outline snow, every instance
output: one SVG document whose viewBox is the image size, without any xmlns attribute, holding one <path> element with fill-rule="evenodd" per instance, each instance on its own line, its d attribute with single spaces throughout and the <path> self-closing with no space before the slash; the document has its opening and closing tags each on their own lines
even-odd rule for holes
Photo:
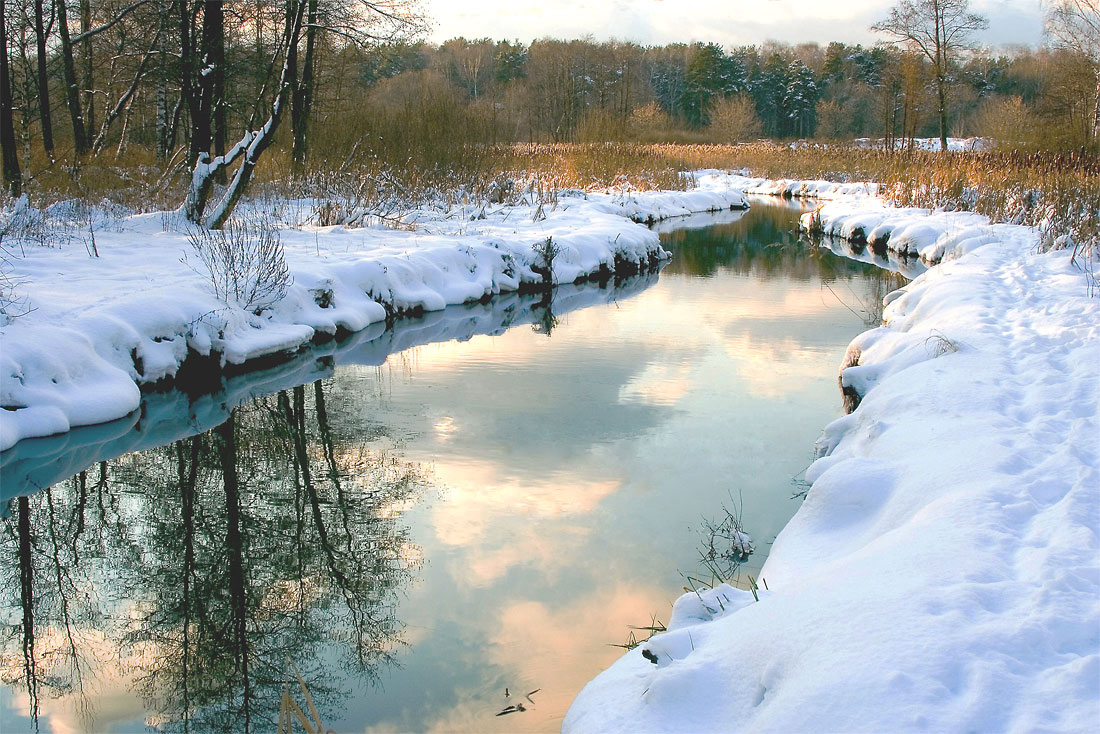
<svg viewBox="0 0 1100 734">
<path fill-rule="evenodd" d="M 1035 230 L 1018 225 L 991 222 L 988 217 L 972 212 L 935 212 L 922 208 L 895 208 L 874 197 L 851 196 L 842 200 L 828 202 L 801 217 L 801 229 L 844 239 L 881 243 L 886 250 L 903 257 L 918 257 L 926 264 L 934 264 L 946 259 L 957 258 L 980 247 L 997 242 L 1013 242 L 1022 248 L 1039 246 Z"/>
<path fill-rule="evenodd" d="M 55 207 L 45 213 L 28 210 L 23 199 L 5 214 L 6 222 L 35 220 L 49 235 L 14 246 L 10 232 L 3 242 L 21 301 L 13 312 L 27 312 L 0 327 L 0 451 L 25 438 L 49 435 L 126 416 L 140 405 L 140 386 L 174 376 L 188 354 L 215 355 L 223 365 L 238 365 L 263 356 L 299 349 L 320 334 L 359 331 L 393 313 L 431 311 L 542 283 L 541 259 L 534 248 L 549 238 L 559 250 L 551 276 L 554 284 L 564 284 L 627 264 L 636 268 L 666 257 L 657 234 L 636 222 L 746 206 L 735 176 L 715 171 L 697 174 L 693 190 L 656 192 L 572 192 L 545 206 L 482 206 L 447 210 L 435 208 L 408 213 L 401 228 L 286 226 L 279 233 L 293 281 L 283 299 L 259 315 L 217 299 L 176 213 L 106 216 L 101 213 L 59 219 L 67 207 Z M 261 216 L 263 201 L 241 207 L 243 216 Z M 90 257 L 92 237 L 101 257 Z"/>
<path fill-rule="evenodd" d="M 806 478 L 812 485 L 803 506 L 776 539 L 761 573 L 760 598 L 725 586 L 677 600 L 669 630 L 624 656 L 582 690 L 563 723 L 565 732 L 658 731 L 1095 731 L 1100 721 L 1100 299 L 1090 296 L 1087 278 L 1065 251 L 1039 254 L 1039 234 L 1031 228 L 992 224 L 977 215 L 890 209 L 874 199 L 856 198 L 827 204 L 818 212 L 827 230 L 849 234 L 854 225 L 890 234 L 890 243 L 940 263 L 888 297 L 883 324 L 854 340 L 841 381 L 864 396 L 856 411 L 826 427 Z"/>
<path fill-rule="evenodd" d="M 947 142 L 947 150 L 951 152 L 986 151 L 993 147 L 994 141 L 985 137 L 976 137 L 962 138 L 948 137 Z M 913 138 L 913 149 L 928 151 L 938 151 L 942 149 L 940 138 Z M 854 142 L 856 147 L 881 149 L 885 147 L 884 139 L 857 138 Z M 910 146 L 908 139 L 903 138 L 894 140 L 894 148 L 899 149 L 906 149 Z"/>
<path fill-rule="evenodd" d="M 733 179 L 733 183 L 741 188 L 745 194 L 781 196 L 789 198 L 814 198 L 822 200 L 845 199 L 853 197 L 872 197 L 881 192 L 878 184 L 862 182 L 841 183 L 822 180 L 782 179 L 767 179 L 742 175 Z"/>
</svg>

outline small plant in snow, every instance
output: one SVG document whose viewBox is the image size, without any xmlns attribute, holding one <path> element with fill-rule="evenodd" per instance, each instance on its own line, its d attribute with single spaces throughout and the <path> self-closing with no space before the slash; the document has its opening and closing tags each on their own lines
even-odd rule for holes
<svg viewBox="0 0 1100 734">
<path fill-rule="evenodd" d="M 10 246 L 18 237 L 25 226 L 28 215 L 27 197 L 24 195 L 15 202 L 0 209 L 0 325 L 5 325 L 14 319 L 27 313 L 31 310 L 26 304 L 26 299 L 17 294 L 17 289 L 23 282 L 14 276 L 12 261 L 22 252 L 22 243 L 19 243 L 20 253 L 16 253 Z"/>
<path fill-rule="evenodd" d="M 718 579 L 728 580 L 737 576 L 739 567 L 756 550 L 752 539 L 744 529 L 741 517 L 741 502 L 736 502 L 736 510 L 726 506 L 722 506 L 722 517 L 716 521 L 704 520 L 703 525 L 703 540 L 700 552 L 702 562 Z"/>
<path fill-rule="evenodd" d="M 932 330 L 931 334 L 925 341 L 926 346 L 929 350 L 933 358 L 939 357 L 948 354 L 958 352 L 959 348 L 957 344 L 953 342 L 937 330 Z"/>
<path fill-rule="evenodd" d="M 193 251 L 201 264 L 201 269 L 191 266 L 195 271 L 208 277 L 217 297 L 227 302 L 257 313 L 269 308 L 284 297 L 292 281 L 285 259 L 278 231 L 268 222 L 232 220 L 219 230 L 193 229 L 187 234 Z"/>
<path fill-rule="evenodd" d="M 540 261 L 539 265 L 533 265 L 532 269 L 541 274 L 545 284 L 552 284 L 553 280 L 553 265 L 556 257 L 560 254 L 561 250 L 559 246 L 553 242 L 552 237 L 547 237 L 546 239 L 539 242 L 532 246 L 533 251 Z"/>
</svg>

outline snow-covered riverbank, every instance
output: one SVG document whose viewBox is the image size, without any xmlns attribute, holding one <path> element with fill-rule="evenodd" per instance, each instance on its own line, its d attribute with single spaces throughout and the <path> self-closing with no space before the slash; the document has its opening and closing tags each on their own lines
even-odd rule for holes
<svg viewBox="0 0 1100 734">
<path fill-rule="evenodd" d="M 1090 731 L 1100 724 L 1100 300 L 1091 296 L 1087 276 L 1065 250 L 1040 255 L 1035 230 L 990 223 L 975 215 L 892 210 L 872 200 L 841 200 L 819 211 L 821 228 L 849 236 L 854 226 L 891 232 L 890 243 L 942 263 L 888 298 L 884 325 L 855 339 L 841 380 L 864 397 L 856 411 L 826 427 L 807 478 L 813 484 L 803 505 L 775 542 L 762 572 L 761 599 L 727 586 L 678 600 L 668 631 L 627 654 L 582 690 L 564 723 L 567 732 L 708 731 Z"/>
<path fill-rule="evenodd" d="M 416 211 L 406 217 L 407 231 L 388 228 L 303 227 L 279 231 L 293 283 L 283 299 L 258 315 L 215 298 L 210 281 L 181 228 L 167 215 L 153 214 L 93 220 L 93 230 L 48 213 L 38 232 L 50 225 L 50 217 L 64 221 L 62 228 L 37 244 L 15 245 L 10 230 L 4 244 L 11 256 L 8 276 L 21 300 L 8 310 L 26 313 L 0 327 L 0 451 L 24 438 L 54 434 L 123 417 L 138 407 L 141 385 L 172 377 L 189 354 L 218 355 L 222 364 L 236 364 L 297 348 L 321 334 L 360 330 L 396 312 L 432 311 L 543 283 L 545 266 L 537 247 L 550 237 L 557 253 L 552 268 L 553 283 L 568 283 L 590 276 L 636 271 L 666 257 L 656 233 L 637 223 L 745 205 L 736 177 L 703 171 L 691 191 L 603 193 L 562 192 L 554 206 L 476 206 L 448 211 Z"/>
</svg>

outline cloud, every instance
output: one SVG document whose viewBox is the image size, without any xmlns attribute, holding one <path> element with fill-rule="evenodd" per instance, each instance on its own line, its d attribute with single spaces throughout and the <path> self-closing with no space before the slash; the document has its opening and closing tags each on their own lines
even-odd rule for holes
<svg viewBox="0 0 1100 734">
<path fill-rule="evenodd" d="M 887 14 L 892 4 L 889 0 L 847 0 L 843 3 L 814 0 L 682 0 L 674 3 L 657 0 L 617 0 L 613 2 L 588 2 L 584 0 L 566 0 L 536 4 L 518 4 L 505 0 L 483 0 L 475 5 L 463 0 L 429 0 L 427 7 L 436 24 L 431 39 L 437 42 L 454 37 L 532 40 L 543 37 L 580 38 L 589 35 L 598 40 L 619 39 L 648 44 L 713 40 L 727 46 L 758 44 L 770 39 L 789 43 L 838 41 L 869 44 L 877 40 L 868 27 Z M 990 18 L 991 28 L 981 35 L 980 41 L 990 45 L 1015 44 L 1038 44 L 1041 39 L 1041 10 L 1039 0 L 975 0 L 974 9 Z"/>
</svg>

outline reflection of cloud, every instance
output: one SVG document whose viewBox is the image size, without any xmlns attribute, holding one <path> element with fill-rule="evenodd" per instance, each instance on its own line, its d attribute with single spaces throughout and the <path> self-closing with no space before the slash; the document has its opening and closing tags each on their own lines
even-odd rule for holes
<svg viewBox="0 0 1100 734">
<path fill-rule="evenodd" d="M 754 342 L 748 333 L 730 337 L 726 343 L 726 352 L 730 359 L 737 364 L 737 371 L 740 378 L 751 385 L 754 395 L 764 398 L 778 399 L 803 388 L 806 383 L 818 380 L 823 376 L 835 372 L 838 366 L 835 354 L 825 350 L 807 350 L 794 339 L 761 344 Z"/>
<path fill-rule="evenodd" d="M 537 572 L 541 579 L 552 579 L 562 570 L 570 567 L 575 563 L 577 553 L 588 532 L 588 528 L 557 525 L 548 530 L 541 524 L 528 525 L 521 531 L 508 536 L 507 541 L 494 548 L 482 548 L 466 557 L 451 568 L 452 574 L 461 585 L 477 588 L 483 588 L 502 578 L 513 568 L 523 567 L 528 571 Z"/>
<path fill-rule="evenodd" d="M 517 477 L 508 467 L 495 462 L 474 460 L 462 461 L 456 459 L 437 464 L 434 471 L 438 480 L 448 488 L 447 501 L 433 511 L 432 519 L 438 539 L 448 545 L 468 545 L 483 536 L 490 521 L 499 516 L 523 516 L 530 520 L 591 512 L 602 498 L 616 491 L 619 486 L 618 480 L 601 480 L 588 478 L 568 471 L 557 471 L 543 477 Z"/>
<path fill-rule="evenodd" d="M 635 375 L 620 389 L 619 402 L 640 402 L 652 405 L 665 406 L 675 405 L 689 390 L 691 386 L 690 375 L 691 371 L 689 365 L 651 362 L 647 364 L 643 371 Z"/>
<path fill-rule="evenodd" d="M 564 711 L 575 696 L 593 675 L 593 671 L 602 669 L 622 655 L 622 650 L 608 645 L 626 641 L 630 625 L 647 625 L 655 612 L 666 621 L 669 604 L 665 591 L 653 588 L 620 585 L 593 593 L 566 606 L 553 608 L 544 603 L 531 601 L 514 603 L 501 611 L 498 630 L 491 640 L 490 659 L 502 667 L 519 671 L 519 677 L 544 690 L 539 694 L 541 703 Z"/>
<path fill-rule="evenodd" d="M 432 732 L 505 731 L 543 731 L 557 723 L 540 716 L 540 711 L 565 712 L 575 696 L 586 683 L 622 655 L 623 651 L 607 644 L 625 642 L 631 625 L 646 625 L 655 611 L 666 622 L 670 602 L 659 590 L 640 586 L 617 585 L 591 594 L 559 608 L 535 601 L 517 601 L 486 616 L 488 632 L 487 662 L 503 672 L 499 678 L 483 681 L 483 686 L 458 691 L 458 703 L 424 728 Z M 531 711 L 500 717 L 493 715 L 506 705 L 518 701 L 530 706 Z M 523 698 L 523 693 L 538 689 L 532 706 Z M 507 699 L 503 695 L 506 685 L 513 696 Z"/>
<path fill-rule="evenodd" d="M 141 663 L 154 659 L 155 654 L 150 646 L 120 662 L 116 642 L 101 631 L 82 626 L 73 630 L 83 662 L 81 666 L 85 671 L 82 687 L 59 694 L 42 686 L 39 692 L 39 718 L 45 725 L 42 729 L 60 734 L 114 730 L 119 724 L 146 720 L 146 703 L 133 689 Z M 31 704 L 22 673 L 22 658 L 5 655 L 3 680 L 20 681 L 11 687 L 10 707 L 17 715 L 26 716 Z M 48 660 L 64 661 L 69 642 L 64 630 L 52 628 L 39 630 L 35 641 L 38 652 L 39 665 Z M 39 669 L 40 682 L 51 679 L 51 668 L 44 666 Z"/>
</svg>

